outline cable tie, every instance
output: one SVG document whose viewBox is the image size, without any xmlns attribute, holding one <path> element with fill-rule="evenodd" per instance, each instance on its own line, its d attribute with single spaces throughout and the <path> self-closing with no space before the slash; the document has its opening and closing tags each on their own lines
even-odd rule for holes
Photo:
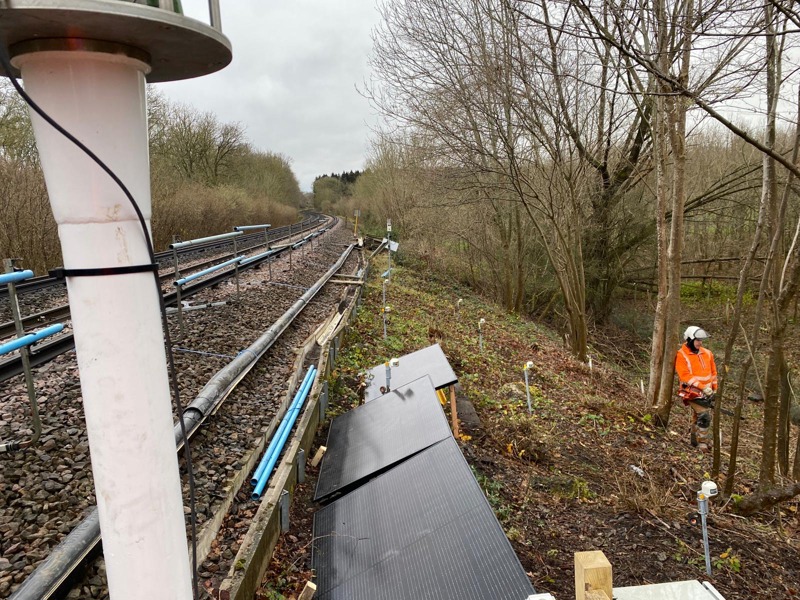
<svg viewBox="0 0 800 600">
<path fill-rule="evenodd" d="M 48 274 L 58 280 L 62 280 L 68 277 L 81 277 L 102 276 L 132 274 L 147 272 L 157 273 L 159 268 L 158 264 L 150 263 L 152 264 L 135 265 L 116 267 L 77 269 L 67 269 L 60 267 L 50 270 Z"/>
</svg>

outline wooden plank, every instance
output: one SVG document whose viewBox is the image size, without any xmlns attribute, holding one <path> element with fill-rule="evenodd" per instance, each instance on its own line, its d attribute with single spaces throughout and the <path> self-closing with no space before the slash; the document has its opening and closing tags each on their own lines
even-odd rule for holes
<svg viewBox="0 0 800 600">
<path fill-rule="evenodd" d="M 575 586 L 576 600 L 599 600 L 598 596 L 590 596 L 586 592 L 603 592 L 608 599 L 612 599 L 612 566 L 602 551 L 576 552 L 574 556 L 575 564 Z"/>
<path fill-rule="evenodd" d="M 320 446 L 314 456 L 311 462 L 311 466 L 316 468 L 319 463 L 322 459 L 327 449 L 327 446 Z"/>
<path fill-rule="evenodd" d="M 311 582 L 307 582 L 307 583 L 303 590 L 297 600 L 311 600 L 316 592 L 317 586 Z"/>
<path fill-rule="evenodd" d="M 450 389 L 450 397 L 451 411 L 452 421 L 453 435 L 457 440 L 460 434 L 459 429 L 458 417 L 456 399 L 455 386 L 451 384 Z"/>
</svg>

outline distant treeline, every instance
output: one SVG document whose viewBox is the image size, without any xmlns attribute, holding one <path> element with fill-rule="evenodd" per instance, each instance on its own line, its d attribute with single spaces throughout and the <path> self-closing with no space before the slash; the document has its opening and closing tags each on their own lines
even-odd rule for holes
<svg viewBox="0 0 800 600">
<path fill-rule="evenodd" d="M 280 225 L 295 220 L 304 197 L 287 158 L 279 154 L 257 150 L 247 140 L 243 127 L 237 123 L 222 123 L 213 113 L 203 113 L 189 106 L 171 102 L 153 88 L 148 88 L 148 114 L 153 212 L 152 227 L 156 251 L 163 249 L 177 236 L 187 239 L 229 231 L 234 225 L 266 223 Z M 8 83 L 0 82 L 0 231 L 0 257 L 22 258 L 22 265 L 39 273 L 62 263 L 56 225 L 53 218 L 26 107 Z"/>
<path fill-rule="evenodd" d="M 341 209 L 341 201 L 345 198 L 349 198 L 353 195 L 356 184 L 359 178 L 364 173 L 358 171 L 350 171 L 339 174 L 324 175 L 316 177 L 313 183 L 313 203 L 315 208 L 324 212 L 331 213 L 338 208 Z"/>
</svg>

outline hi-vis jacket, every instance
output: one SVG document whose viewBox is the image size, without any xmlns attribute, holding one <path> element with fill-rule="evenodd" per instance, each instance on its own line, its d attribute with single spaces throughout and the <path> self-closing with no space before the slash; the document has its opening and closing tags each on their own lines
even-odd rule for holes
<svg viewBox="0 0 800 600">
<path fill-rule="evenodd" d="M 718 386 L 717 375 L 717 371 L 713 355 L 709 350 L 701 347 L 698 353 L 694 353 L 684 343 L 677 353 L 675 361 L 675 369 L 681 382 L 682 383 L 694 386 L 702 390 L 710 384 L 715 392 Z"/>
</svg>

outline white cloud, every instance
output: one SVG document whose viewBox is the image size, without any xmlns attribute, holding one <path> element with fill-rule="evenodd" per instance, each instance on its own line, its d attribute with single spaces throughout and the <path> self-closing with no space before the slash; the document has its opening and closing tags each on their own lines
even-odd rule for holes
<svg viewBox="0 0 800 600">
<path fill-rule="evenodd" d="M 281 153 L 289 157 L 302 188 L 308 191 L 316 175 L 363 168 L 373 115 L 368 103 L 356 90 L 368 76 L 368 55 L 371 49 L 370 31 L 377 21 L 377 11 L 372 2 L 352 0 L 299 0 L 284 2 L 266 2 L 255 0 L 222 1 L 222 26 L 233 47 L 233 62 L 221 72 L 189 81 L 158 84 L 159 88 L 170 98 L 216 114 L 222 120 L 242 123 L 252 144 L 262 150 Z M 208 22 L 206 0 L 182 0 L 186 15 Z"/>
</svg>

